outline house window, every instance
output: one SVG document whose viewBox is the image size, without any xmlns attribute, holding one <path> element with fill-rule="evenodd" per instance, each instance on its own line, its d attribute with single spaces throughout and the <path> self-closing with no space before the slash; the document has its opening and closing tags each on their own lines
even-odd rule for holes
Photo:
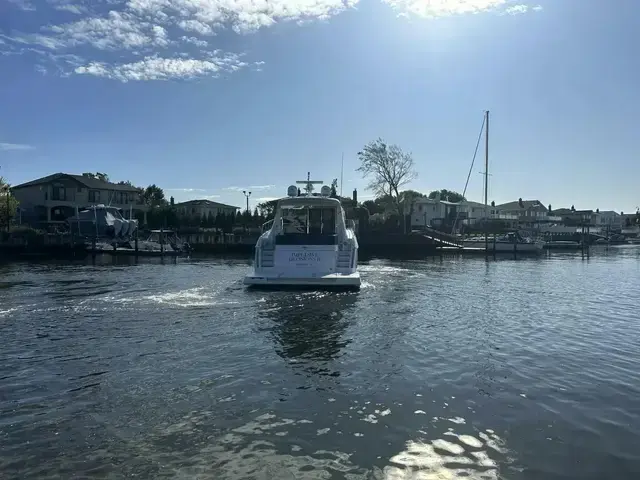
<svg viewBox="0 0 640 480">
<path fill-rule="evenodd" d="M 82 189 L 83 191 L 82 187 L 77 187 L 77 191 L 78 193 L 82 193 Z"/>
<path fill-rule="evenodd" d="M 65 201 L 66 199 L 66 191 L 65 187 L 55 186 L 53 186 L 52 191 L 52 200 L 57 201 Z"/>
<path fill-rule="evenodd" d="M 96 190 L 90 190 L 88 193 L 89 202 L 91 202 L 96 203 L 100 201 L 100 191 Z"/>
<path fill-rule="evenodd" d="M 423 211 L 423 206 L 421 205 L 418 206 L 418 211 L 421 212 Z"/>
</svg>

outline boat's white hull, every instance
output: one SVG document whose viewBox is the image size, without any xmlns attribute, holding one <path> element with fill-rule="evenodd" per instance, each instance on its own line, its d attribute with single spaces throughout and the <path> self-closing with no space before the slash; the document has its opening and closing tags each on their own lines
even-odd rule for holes
<svg viewBox="0 0 640 480">
<path fill-rule="evenodd" d="M 483 241 L 464 241 L 463 246 L 466 248 L 486 250 L 484 249 L 488 247 L 489 252 L 508 252 L 531 253 L 537 253 L 543 251 L 544 244 L 539 242 L 533 243 L 521 243 L 497 242 L 495 243 L 489 239 L 488 245 Z"/>
<path fill-rule="evenodd" d="M 271 275 L 267 273 L 259 273 L 253 272 L 244 277 L 244 284 L 249 286 L 268 287 L 298 287 L 331 288 L 358 289 L 361 284 L 360 273 L 356 272 L 347 274 L 336 273 L 313 277 L 309 276 L 285 276 L 281 274 Z"/>
</svg>

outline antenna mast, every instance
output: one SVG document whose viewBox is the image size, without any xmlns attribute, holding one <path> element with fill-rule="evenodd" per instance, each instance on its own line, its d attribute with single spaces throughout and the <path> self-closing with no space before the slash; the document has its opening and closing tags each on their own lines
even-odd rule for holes
<svg viewBox="0 0 640 480">
<path fill-rule="evenodd" d="M 344 158 L 344 153 L 342 153 L 341 168 L 340 187 L 340 197 L 342 197 L 343 189 L 343 176 Z"/>
<path fill-rule="evenodd" d="M 312 186 L 315 184 L 322 184 L 325 182 L 321 181 L 314 181 L 310 180 L 310 172 L 308 172 L 306 181 L 296 181 L 296 184 L 301 184 L 305 185 L 304 190 L 305 190 L 307 195 L 311 195 L 312 192 L 314 187 Z"/>
</svg>

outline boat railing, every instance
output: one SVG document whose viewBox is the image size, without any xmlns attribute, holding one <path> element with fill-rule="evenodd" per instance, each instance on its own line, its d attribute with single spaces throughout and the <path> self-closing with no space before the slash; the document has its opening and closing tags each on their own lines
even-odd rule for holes
<svg viewBox="0 0 640 480">
<path fill-rule="evenodd" d="M 271 228 L 272 225 L 274 221 L 274 219 L 272 219 L 262 224 L 261 229 L 261 233 L 263 233 Z"/>
</svg>

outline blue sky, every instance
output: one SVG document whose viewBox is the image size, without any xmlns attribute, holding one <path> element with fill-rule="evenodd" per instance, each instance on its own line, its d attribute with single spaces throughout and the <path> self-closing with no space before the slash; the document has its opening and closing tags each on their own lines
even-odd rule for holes
<svg viewBox="0 0 640 480">
<path fill-rule="evenodd" d="M 485 110 L 491 110 L 489 200 L 538 199 L 553 206 L 634 211 L 640 203 L 638 115 L 640 108 L 640 67 L 635 50 L 640 43 L 640 3 L 636 0 L 511 0 L 83 0 L 0 0 L 0 174 L 15 184 L 52 173 L 98 171 L 142 185 L 157 183 L 178 200 L 205 198 L 244 206 L 243 187 L 253 191 L 251 202 L 284 195 L 288 184 L 307 175 L 328 182 L 340 175 L 341 155 L 344 151 L 344 194 L 358 188 L 360 198 L 366 197 L 366 182 L 356 171 L 358 149 L 378 136 L 414 154 L 418 177 L 409 187 L 422 191 L 444 188 L 462 191 Z M 482 162 L 475 165 L 466 197 L 482 201 Z"/>
</svg>

